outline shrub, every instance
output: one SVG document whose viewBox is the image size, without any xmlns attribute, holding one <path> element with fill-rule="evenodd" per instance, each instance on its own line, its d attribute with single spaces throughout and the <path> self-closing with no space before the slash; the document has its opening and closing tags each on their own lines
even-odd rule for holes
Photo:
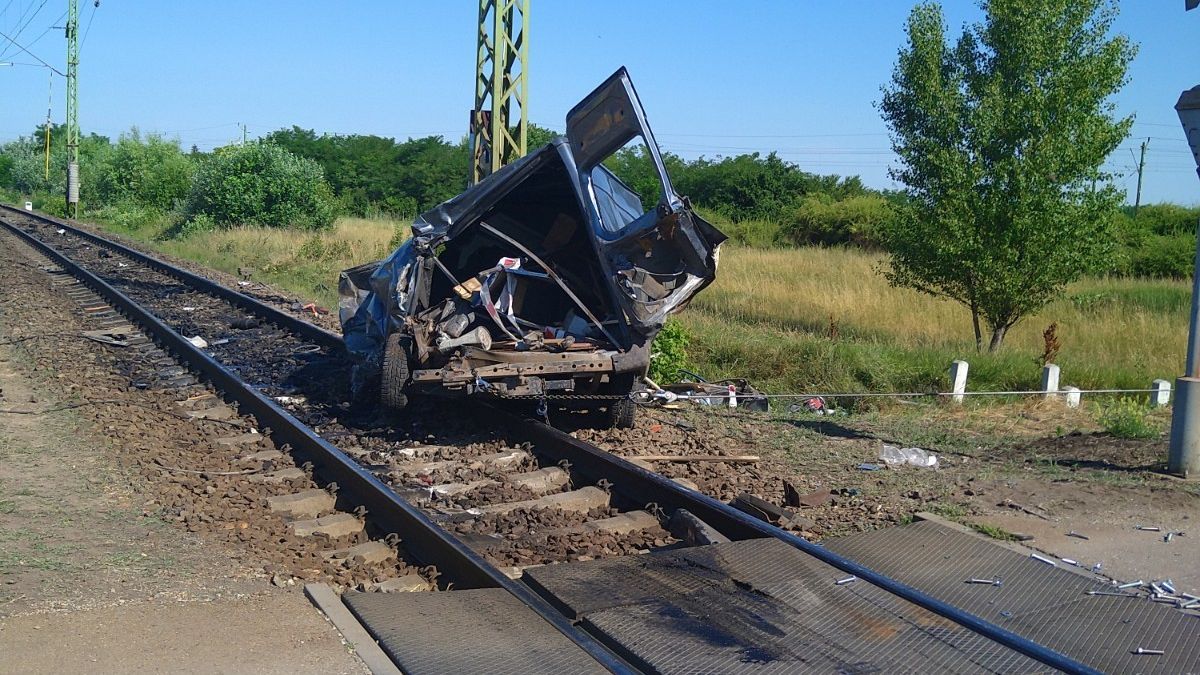
<svg viewBox="0 0 1200 675">
<path fill-rule="evenodd" d="M 878 230 L 894 217 L 893 207 L 883 196 L 869 194 L 853 196 L 838 200 L 827 194 L 813 194 L 805 197 L 793 211 L 783 227 L 781 235 L 794 244 L 821 244 L 826 245 L 846 243 L 862 244 L 875 244 Z"/>
<path fill-rule="evenodd" d="M 177 143 L 168 141 L 157 135 L 149 135 L 143 140 L 135 127 L 129 134 L 123 135 L 111 150 L 100 155 L 94 171 L 94 193 L 102 204 L 126 203 L 166 211 L 173 209 L 187 197 L 190 188 L 194 166 L 192 160 L 182 153 Z"/>
<path fill-rule="evenodd" d="M 1143 240 L 1140 247 L 1129 251 L 1128 272 L 1135 276 L 1184 278 L 1192 275 L 1196 250 L 1196 237 L 1186 232 L 1167 235 L 1150 235 Z"/>
<path fill-rule="evenodd" d="M 266 143 L 253 143 L 247 145 L 222 148 L 200 166 L 196 172 L 185 210 L 185 218 L 190 221 L 201 215 L 208 215 L 218 225 L 254 224 L 271 227 L 295 227 L 305 229 L 320 229 L 332 225 L 336 212 L 336 202 L 318 164 L 311 160 L 298 157 L 279 147 Z"/>
<path fill-rule="evenodd" d="M 1134 399 L 1127 397 L 1122 397 L 1111 402 L 1100 405 L 1097 415 L 1097 420 L 1108 433 L 1118 438 L 1137 439 L 1155 438 L 1162 432 L 1158 424 L 1149 417 L 1150 410 L 1146 405 Z"/>
<path fill-rule="evenodd" d="M 687 352 L 688 336 L 682 324 L 677 319 L 668 319 L 655 338 L 651 346 L 651 360 L 649 372 L 649 378 L 661 384 L 676 381 L 679 377 L 679 370 L 687 367 Z"/>
<path fill-rule="evenodd" d="M 206 214 L 199 214 L 182 223 L 178 228 L 167 234 L 180 238 L 186 238 L 196 234 L 212 231 L 216 229 L 216 225 L 211 217 Z"/>
</svg>

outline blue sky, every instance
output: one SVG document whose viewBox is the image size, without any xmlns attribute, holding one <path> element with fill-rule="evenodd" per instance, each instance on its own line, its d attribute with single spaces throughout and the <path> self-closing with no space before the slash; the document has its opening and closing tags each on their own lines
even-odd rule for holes
<svg viewBox="0 0 1200 675">
<path fill-rule="evenodd" d="M 439 134 L 455 139 L 464 134 L 473 95 L 476 3 L 467 0 L 335 2 L 104 0 L 96 10 L 90 0 L 81 0 L 80 117 L 84 130 L 115 136 L 135 125 L 207 149 L 240 138 L 243 121 L 253 137 L 293 124 L 322 131 L 405 137 Z M 903 25 L 912 3 L 905 0 L 730 2 L 726 0 L 693 0 L 686 2 L 532 0 L 530 43 L 530 112 L 532 121 L 561 130 L 566 109 L 620 65 L 629 67 L 662 146 L 687 158 L 773 151 L 813 172 L 861 175 L 870 186 L 893 187 L 886 168 L 892 161 L 886 129 L 874 107 L 903 41 Z M 1138 117 L 1131 137 L 1107 163 L 1132 198 L 1134 160 L 1129 152 L 1149 136 L 1143 202 L 1200 203 L 1200 182 L 1172 107 L 1180 92 L 1200 82 L 1200 11 L 1184 13 L 1183 0 L 1124 0 L 1116 28 L 1141 45 L 1127 86 L 1115 101 L 1120 113 Z M 65 71 L 65 42 L 60 31 L 66 0 L 0 0 L 0 31 L 10 35 L 28 22 L 17 41 L 54 66 Z M 0 66 L 0 141 L 26 134 L 46 116 L 48 77 L 46 68 Z M 943 2 L 952 34 L 980 17 L 974 1 Z M 53 118 L 64 119 L 64 80 L 54 78 Z M 31 62 L 32 58 L 6 45 L 0 61 Z"/>
</svg>

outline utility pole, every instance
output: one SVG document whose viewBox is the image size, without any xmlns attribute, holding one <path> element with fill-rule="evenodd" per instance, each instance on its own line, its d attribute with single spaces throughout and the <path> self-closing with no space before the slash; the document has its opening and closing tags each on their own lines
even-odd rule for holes
<svg viewBox="0 0 1200 675">
<path fill-rule="evenodd" d="M 78 207 L 80 195 L 79 176 L 79 147 L 80 133 L 78 119 L 77 75 L 79 59 L 78 13 L 78 0 L 68 0 L 68 17 L 66 26 L 67 50 L 67 112 L 66 116 L 67 136 L 67 217 L 78 218 Z"/>
<path fill-rule="evenodd" d="M 247 128 L 245 124 L 241 123 L 240 125 L 242 129 L 242 146 L 246 145 L 247 141 Z"/>
<path fill-rule="evenodd" d="M 470 183 L 473 184 L 527 153 L 527 124 L 529 0 L 479 0 L 475 103 L 470 118 L 469 133 L 472 162 Z"/>
<path fill-rule="evenodd" d="M 1134 212 L 1135 219 L 1140 208 L 1146 152 L 1150 138 L 1148 138 L 1140 144 L 1140 156 L 1137 160 L 1137 182 Z"/>
<path fill-rule="evenodd" d="M 1187 357 L 1185 375 L 1176 379 L 1176 392 L 1172 410 L 1172 420 L 1167 471 L 1185 477 L 1191 477 L 1200 472 L 1200 243 L 1198 243 L 1195 261 Z M 1200 176 L 1200 84 L 1182 93 L 1175 107 L 1196 163 L 1198 176 Z M 1186 11 L 1200 7 L 1200 0 L 1186 0 Z M 1200 221 L 1196 230 L 1200 233 Z"/>
</svg>

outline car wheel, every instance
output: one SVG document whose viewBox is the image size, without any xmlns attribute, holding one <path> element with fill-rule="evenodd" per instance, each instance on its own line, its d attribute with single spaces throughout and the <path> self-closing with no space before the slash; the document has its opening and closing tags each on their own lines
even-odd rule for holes
<svg viewBox="0 0 1200 675">
<path fill-rule="evenodd" d="M 408 400 L 405 390 L 410 376 L 407 345 L 401 334 L 393 333 L 388 336 L 384 351 L 380 387 L 380 401 L 385 408 L 392 410 L 400 410 L 407 406 Z"/>
<path fill-rule="evenodd" d="M 608 408 L 608 419 L 610 428 L 625 429 L 633 428 L 635 424 L 637 406 L 634 401 L 628 398 L 613 401 Z"/>
</svg>

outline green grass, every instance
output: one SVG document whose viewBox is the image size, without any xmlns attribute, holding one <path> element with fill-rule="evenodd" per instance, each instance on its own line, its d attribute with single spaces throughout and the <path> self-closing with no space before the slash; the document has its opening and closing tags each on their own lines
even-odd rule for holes
<svg viewBox="0 0 1200 675">
<path fill-rule="evenodd" d="M 1039 383 L 1044 329 L 1057 322 L 1061 350 L 1055 360 L 1062 368 L 1062 384 L 1088 388 L 1145 388 L 1156 378 L 1169 378 L 1183 370 L 1190 290 L 1185 281 L 1089 278 L 1068 286 L 1064 296 L 1014 328 L 1004 346 L 996 354 L 976 353 L 968 310 L 955 303 L 888 286 L 879 271 L 886 261 L 878 255 L 851 249 L 756 249 L 733 247 L 723 249 L 717 282 L 700 294 L 681 319 L 691 338 L 690 355 L 692 368 L 710 379 L 745 376 L 771 392 L 944 391 L 948 386 L 947 368 L 955 358 L 970 361 L 969 390 L 1034 389 Z"/>
<path fill-rule="evenodd" d="M 1019 541 L 1018 537 L 1011 533 L 1001 528 L 995 526 L 979 523 L 968 523 L 968 526 L 990 538 L 1002 541 Z"/>
</svg>

